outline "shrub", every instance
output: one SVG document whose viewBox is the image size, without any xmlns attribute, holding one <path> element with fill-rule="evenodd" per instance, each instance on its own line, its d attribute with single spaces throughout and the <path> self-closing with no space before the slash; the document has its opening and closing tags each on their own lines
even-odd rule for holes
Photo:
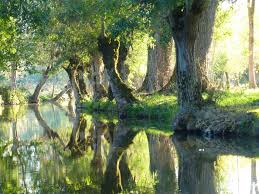
<svg viewBox="0 0 259 194">
<path fill-rule="evenodd" d="M 5 105 L 11 105 L 24 104 L 26 101 L 26 92 L 23 90 L 17 89 L 13 89 L 9 87 L 1 87 L 0 90 L 0 95 L 2 96 L 2 100 Z"/>
</svg>

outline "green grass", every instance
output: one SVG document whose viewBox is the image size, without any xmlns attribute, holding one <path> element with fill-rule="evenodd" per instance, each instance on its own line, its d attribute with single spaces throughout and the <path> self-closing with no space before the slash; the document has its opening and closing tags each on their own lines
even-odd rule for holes
<svg viewBox="0 0 259 194">
<path fill-rule="evenodd" d="M 148 96 L 140 98 L 138 103 L 135 103 L 126 107 L 127 117 L 129 119 L 144 119 L 165 121 L 167 122 L 171 121 L 173 117 L 177 112 L 178 110 L 177 99 L 175 96 L 153 95 L 152 96 Z M 84 102 L 84 106 L 86 111 L 92 113 L 101 113 L 108 114 L 109 116 L 113 115 L 117 115 L 117 110 L 115 101 L 110 101 L 106 99 L 104 99 L 97 102 L 94 102 L 90 101 Z"/>
<path fill-rule="evenodd" d="M 254 106 L 259 105 L 259 91 L 245 90 L 247 91 L 233 92 L 224 92 L 217 102 L 218 105 L 223 107 L 227 107 L 234 106 L 232 107 L 245 106 Z"/>
<path fill-rule="evenodd" d="M 141 125 L 146 129 L 151 128 L 160 129 L 165 132 L 169 132 L 172 128 L 172 121 L 179 109 L 177 102 L 177 96 L 154 95 L 149 96 L 145 96 L 139 97 L 139 102 L 133 104 L 126 107 L 127 119 Z M 254 123 L 259 129 L 259 90 L 245 90 L 243 91 L 235 91 L 219 92 L 215 94 L 215 104 L 207 105 L 211 108 L 216 107 L 221 108 L 227 110 L 225 111 L 231 110 L 239 112 L 254 112 L 257 118 Z M 84 102 L 85 110 L 90 113 L 100 114 L 104 117 L 111 118 L 117 118 L 117 110 L 115 101 L 109 101 L 105 99 L 98 102 L 94 102 L 90 101 Z M 148 127 L 144 127 L 148 122 Z"/>
</svg>

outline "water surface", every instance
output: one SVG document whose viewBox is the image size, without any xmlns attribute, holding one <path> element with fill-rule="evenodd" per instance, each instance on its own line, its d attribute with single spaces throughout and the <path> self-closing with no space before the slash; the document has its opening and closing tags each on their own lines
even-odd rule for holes
<svg viewBox="0 0 259 194">
<path fill-rule="evenodd" d="M 239 139 L 237 138 L 209 139 L 199 137 L 165 133 L 153 126 L 147 121 L 120 121 L 103 116 L 93 115 L 73 111 L 70 107 L 64 107 L 59 105 L 47 104 L 46 105 L 25 107 L 0 107 L 0 193 L 109 193 L 154 193 L 165 194 L 169 193 L 198 194 L 230 193 L 241 194 L 258 193 L 257 179 L 258 175 L 259 140 L 248 138 Z"/>
</svg>

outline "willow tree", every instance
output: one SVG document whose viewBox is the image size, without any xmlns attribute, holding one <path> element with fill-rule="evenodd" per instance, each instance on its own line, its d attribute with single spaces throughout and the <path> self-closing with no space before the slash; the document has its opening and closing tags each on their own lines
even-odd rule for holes
<svg viewBox="0 0 259 194">
<path fill-rule="evenodd" d="M 35 42 L 37 42 L 39 32 L 45 25 L 46 19 L 48 16 L 48 1 L 42 0 L 36 1 L 32 3 L 29 3 L 22 1 L 15 0 L 11 1 L 4 0 L 0 2 L 0 23 L 1 27 L 0 50 L 0 61 L 2 67 L 5 66 L 4 70 L 10 72 L 10 76 L 11 86 L 14 90 L 16 87 L 17 71 L 20 69 L 28 70 L 33 63 L 32 58 L 37 58 L 33 55 L 35 55 Z"/>
<path fill-rule="evenodd" d="M 95 9 L 96 5 L 95 1 L 91 0 L 79 0 L 75 2 L 63 1 L 57 1 L 53 0 L 52 3 L 50 22 L 52 25 L 50 26 L 51 36 L 53 40 L 57 45 L 57 48 L 59 52 L 59 61 L 62 61 L 62 65 L 63 69 L 67 72 L 76 101 L 76 106 L 82 106 L 81 102 L 89 96 L 89 93 L 86 88 L 85 78 L 87 73 L 86 69 L 90 66 L 91 53 L 97 48 L 97 29 L 100 22 L 96 19 L 95 15 L 97 10 Z"/>
<path fill-rule="evenodd" d="M 175 122 L 176 129 L 183 129 L 192 128 L 192 126 L 187 126 L 192 118 L 195 118 L 195 112 L 203 105 L 202 90 L 202 76 L 201 71 L 202 67 L 202 63 L 208 50 L 211 39 L 211 33 L 215 17 L 213 16 L 215 12 L 217 4 L 217 0 L 185 0 L 187 1 L 180 0 L 170 1 L 166 0 L 156 1 L 139 1 L 147 5 L 149 4 L 153 5 L 155 11 L 163 12 L 167 19 L 168 25 L 171 30 L 175 45 L 176 51 L 176 69 L 177 87 L 178 103 L 180 108 L 180 112 Z M 203 37 L 209 41 L 203 42 Z M 199 46 L 200 43 L 203 47 Z"/>
<path fill-rule="evenodd" d="M 98 47 L 103 56 L 103 60 L 106 71 L 108 75 L 109 82 L 111 89 L 119 110 L 123 109 L 124 106 L 132 103 L 136 101 L 136 99 L 132 93 L 132 89 L 127 86 L 123 81 L 121 77 L 118 72 L 119 66 L 123 60 L 125 60 L 127 53 L 127 49 L 122 49 L 122 46 L 130 45 L 131 41 L 134 36 L 134 32 L 141 30 L 146 30 L 142 27 L 144 26 L 143 17 L 144 16 L 141 12 L 139 4 L 131 1 L 124 1 L 121 0 L 117 1 L 103 1 L 102 7 L 104 7 L 102 18 L 99 19 L 102 20 L 102 26 L 99 37 L 98 42 Z"/>
<path fill-rule="evenodd" d="M 211 22 L 200 16 L 204 13 L 212 6 L 211 10 L 215 12 L 216 6 L 216 0 L 194 0 L 192 1 L 187 1 L 179 6 L 175 5 L 169 12 L 168 18 L 168 22 L 172 30 L 173 37 L 175 42 L 176 50 L 176 67 L 177 77 L 178 99 L 179 104 L 181 112 L 191 111 L 196 108 L 202 105 L 202 91 L 201 76 L 199 72 L 200 66 L 198 62 L 195 53 L 199 50 L 194 46 L 196 46 L 196 42 L 201 35 L 201 30 L 198 25 L 202 22 L 207 23 Z M 207 29 L 202 32 L 206 35 L 212 29 Z"/>
</svg>

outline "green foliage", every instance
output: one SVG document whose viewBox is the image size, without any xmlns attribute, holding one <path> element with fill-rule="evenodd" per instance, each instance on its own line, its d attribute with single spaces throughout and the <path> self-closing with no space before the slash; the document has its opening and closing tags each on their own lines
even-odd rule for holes
<svg viewBox="0 0 259 194">
<path fill-rule="evenodd" d="M 0 90 L 0 95 L 2 96 L 2 100 L 3 100 L 5 105 L 14 105 L 23 104 L 27 102 L 26 94 L 24 90 L 16 89 L 12 89 L 8 87 L 1 87 Z"/>
<path fill-rule="evenodd" d="M 14 44 L 16 39 L 16 28 L 15 23 L 16 23 L 14 18 L 11 17 L 7 19 L 0 18 L 0 27 L 1 25 L 0 34 L 0 69 L 2 70 L 6 70 L 7 67 L 6 67 L 4 63 L 11 57 L 16 53 L 16 49 Z"/>
</svg>

